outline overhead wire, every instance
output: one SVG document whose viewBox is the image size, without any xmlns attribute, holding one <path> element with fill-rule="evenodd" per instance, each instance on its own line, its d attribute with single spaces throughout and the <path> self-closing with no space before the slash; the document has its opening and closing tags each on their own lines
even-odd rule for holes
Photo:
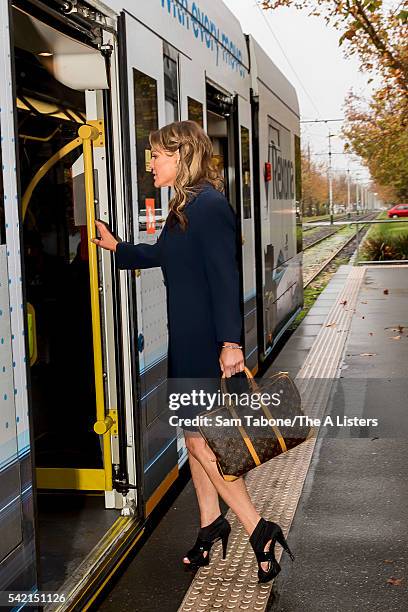
<svg viewBox="0 0 408 612">
<path fill-rule="evenodd" d="M 265 23 L 272 36 L 276 42 L 279 48 L 287 63 L 297 80 L 299 84 L 312 106 L 316 112 L 319 119 L 323 121 L 322 116 L 315 102 L 303 83 L 303 82 L 293 65 L 286 53 L 284 48 L 279 39 L 275 33 L 269 21 L 266 16 L 265 11 L 261 7 L 257 0 L 256 0 L 255 4 L 257 8 L 260 12 Z M 344 152 L 343 154 L 348 156 L 351 163 L 356 163 L 355 160 L 350 159 L 350 154 Z M 318 137 L 327 138 L 327 136 L 320 135 Z M 326 127 L 330 130 L 329 126 L 326 122 Z M 302 126 L 303 131 L 306 126 Z M 308 134 L 309 136 L 313 133 L 309 132 Z M 314 136 L 318 136 L 316 132 Z M 305 131 L 308 132 L 307 128 Z"/>
<path fill-rule="evenodd" d="M 260 12 L 270 32 L 275 40 L 288 64 L 293 73 L 298 81 L 302 89 L 307 97 L 314 108 L 319 118 L 321 118 L 321 114 L 316 104 L 304 85 L 302 81 L 290 60 L 287 55 L 275 32 L 274 32 L 270 23 L 266 16 L 265 12 L 256 0 L 256 6 Z"/>
</svg>

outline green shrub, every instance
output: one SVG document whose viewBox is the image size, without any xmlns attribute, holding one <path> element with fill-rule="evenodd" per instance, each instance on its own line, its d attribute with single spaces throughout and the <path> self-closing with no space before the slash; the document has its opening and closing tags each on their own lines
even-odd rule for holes
<svg viewBox="0 0 408 612">
<path fill-rule="evenodd" d="M 372 261 L 397 260 L 408 259 L 408 235 L 404 234 L 398 235 L 379 235 L 366 239 L 362 248 L 362 253 L 364 258 Z"/>
</svg>

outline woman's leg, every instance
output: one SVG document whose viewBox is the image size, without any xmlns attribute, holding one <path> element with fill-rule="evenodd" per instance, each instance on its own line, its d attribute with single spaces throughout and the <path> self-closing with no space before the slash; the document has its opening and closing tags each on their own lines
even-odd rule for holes
<svg viewBox="0 0 408 612">
<path fill-rule="evenodd" d="M 225 502 L 237 516 L 247 533 L 251 535 L 261 517 L 256 510 L 250 498 L 243 477 L 231 482 L 225 481 L 219 473 L 217 468 L 215 455 L 202 437 L 186 437 L 186 445 L 190 454 L 200 463 L 203 469 L 219 494 Z M 268 562 L 265 562 L 260 565 L 266 571 L 268 568 Z M 270 540 L 265 546 L 264 550 L 269 550 Z"/>
<path fill-rule="evenodd" d="M 201 465 L 218 493 L 237 516 L 247 532 L 250 535 L 261 518 L 252 503 L 247 491 L 244 479 L 240 478 L 232 482 L 225 481 L 219 473 L 216 464 L 215 455 L 205 441 L 203 437 L 190 437 L 186 438 L 186 444 L 189 451 Z"/>
<path fill-rule="evenodd" d="M 221 513 L 218 493 L 200 462 L 188 450 L 188 455 L 191 474 L 197 497 L 200 513 L 200 527 L 205 527 L 212 523 Z M 190 563 L 188 558 L 184 556 L 183 563 Z M 204 550 L 203 555 L 207 556 L 208 552 Z M 184 433 L 187 441 L 188 434 Z"/>
<path fill-rule="evenodd" d="M 192 478 L 196 493 L 200 512 L 200 526 L 203 527 L 207 526 L 213 522 L 221 513 L 218 493 L 203 467 L 197 459 L 188 451 L 189 462 Z"/>
</svg>

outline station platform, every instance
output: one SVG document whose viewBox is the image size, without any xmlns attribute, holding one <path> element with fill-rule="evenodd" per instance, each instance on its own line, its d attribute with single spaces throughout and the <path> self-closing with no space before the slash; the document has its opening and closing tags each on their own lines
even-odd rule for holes
<svg viewBox="0 0 408 612">
<path fill-rule="evenodd" d="M 199 526 L 198 509 L 192 482 L 188 482 L 138 553 L 98 608 L 104 611 L 139 611 L 194 612 L 202 610 L 251 610 L 275 612 L 301 612 L 407 610 L 408 592 L 408 415 L 407 411 L 408 383 L 408 266 L 341 266 L 264 376 L 280 371 L 290 371 L 300 389 L 305 413 L 322 421 L 317 436 L 249 473 L 246 482 L 255 505 L 262 516 L 280 524 L 295 555 L 294 564 L 285 556 L 281 561 L 282 571 L 272 583 L 258 586 L 256 561 L 246 535 L 232 511 L 226 512 L 232 528 L 227 559 L 222 561 L 219 543 L 212 548 L 210 565 L 194 575 L 182 567 L 182 557 L 195 541 Z M 281 555 L 282 549 L 276 544 L 277 560 Z"/>
</svg>

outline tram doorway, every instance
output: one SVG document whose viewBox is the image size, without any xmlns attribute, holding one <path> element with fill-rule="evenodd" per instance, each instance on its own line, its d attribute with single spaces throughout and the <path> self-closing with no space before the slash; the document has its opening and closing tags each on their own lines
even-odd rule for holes
<svg viewBox="0 0 408 612">
<path fill-rule="evenodd" d="M 102 450 L 98 437 L 93 430 L 95 419 L 95 385 L 87 222 L 84 209 L 83 178 L 82 147 L 77 131 L 86 121 L 85 94 L 65 85 L 54 77 L 41 60 L 44 56 L 30 50 L 33 41 L 25 37 L 33 20 L 17 13 L 17 36 L 15 53 L 18 134 L 22 207 L 25 285 L 28 305 L 32 409 L 38 488 L 83 489 L 80 481 L 96 475 L 69 470 L 103 470 Z"/>
<path fill-rule="evenodd" d="M 20 172 L 22 193 L 26 194 L 37 172 L 49 164 L 49 169 L 34 190 L 29 201 L 25 199 L 23 236 L 26 290 L 30 319 L 30 361 L 35 455 L 40 487 L 48 488 L 47 474 L 42 468 L 102 468 L 102 456 L 98 438 L 93 431 L 95 396 L 87 228 L 75 210 L 73 169 L 82 154 L 79 146 L 52 165 L 52 158 L 68 144 L 77 138 L 80 125 L 85 119 L 85 99 L 82 93 L 64 89 L 65 108 L 52 114 L 44 112 L 49 107 L 42 101 L 45 93 L 49 98 L 50 77 L 32 55 L 20 49 L 16 49 L 17 93 Z M 33 76 L 37 91 L 32 91 L 26 75 Z"/>
<path fill-rule="evenodd" d="M 30 406 L 39 531 L 38 538 L 41 588 L 55 591 L 69 578 L 71 573 L 98 544 L 119 517 L 119 512 L 107 500 L 112 491 L 113 438 L 118 427 L 97 432 L 98 406 L 108 415 L 104 372 L 115 373 L 115 352 L 107 357 L 104 317 L 99 296 L 110 277 L 89 242 L 90 227 L 94 224 L 95 208 L 106 181 L 106 163 L 95 147 L 104 147 L 103 116 L 97 97 L 106 80 L 106 65 L 98 50 L 87 46 L 18 9 L 13 9 L 17 131 L 23 243 L 22 264 L 28 315 Z M 81 52 L 89 79 L 93 80 L 94 90 L 87 92 L 85 84 L 76 86 L 75 79 L 81 79 Z"/>
<path fill-rule="evenodd" d="M 235 178 L 235 149 L 234 126 L 234 114 L 235 110 L 232 96 L 225 94 L 209 83 L 206 84 L 207 107 L 207 132 L 212 142 L 214 151 L 214 161 L 224 180 L 225 194 L 228 199 L 237 213 Z"/>
</svg>

